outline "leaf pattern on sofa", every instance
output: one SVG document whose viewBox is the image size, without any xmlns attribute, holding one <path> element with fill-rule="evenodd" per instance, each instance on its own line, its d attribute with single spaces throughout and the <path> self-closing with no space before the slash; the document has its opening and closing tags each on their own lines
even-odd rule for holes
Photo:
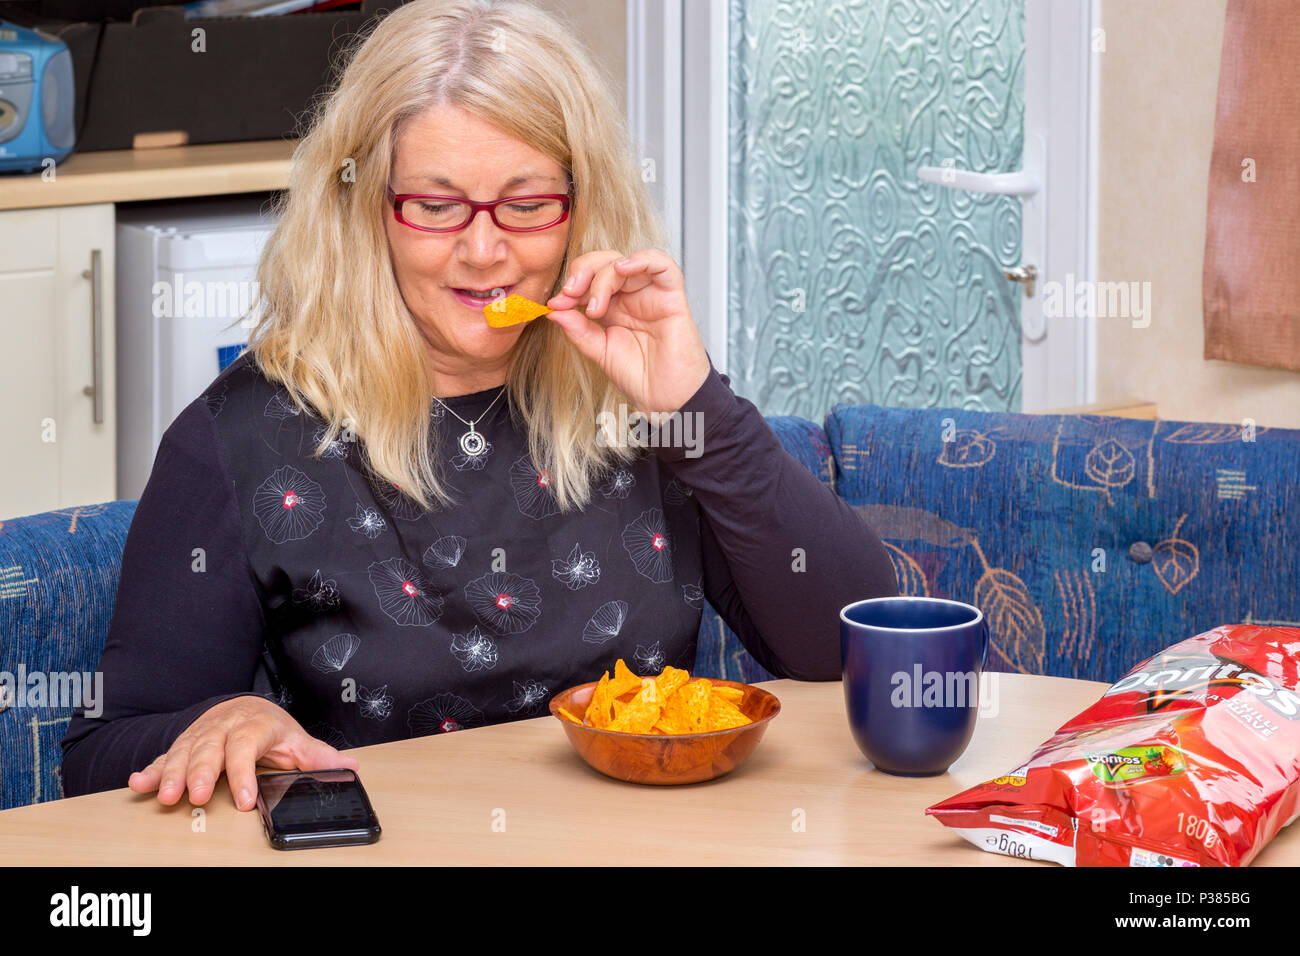
<svg viewBox="0 0 1300 956">
<path fill-rule="evenodd" d="M 1178 444 L 1205 444 L 1229 442 L 1242 440 L 1244 429 L 1242 425 L 1234 424 L 1204 423 L 1191 423 L 1183 425 L 1167 435 L 1163 436 L 1163 441 Z M 1265 427 L 1256 427 L 1253 432 L 1258 435 L 1266 431 Z"/>
<path fill-rule="evenodd" d="M 976 583 L 972 603 L 984 612 L 989 628 L 990 651 L 1004 659 L 1008 666 L 1023 673 L 1041 673 L 1046 651 L 1046 629 L 1042 615 L 1022 579 L 1010 570 L 991 566 L 977 540 L 973 545 L 985 572 Z"/>
<path fill-rule="evenodd" d="M 957 430 L 951 440 L 944 440 L 942 450 L 937 460 L 938 464 L 954 468 L 981 467 L 993 458 L 996 451 L 996 444 L 986 435 L 974 430 Z"/>
<path fill-rule="evenodd" d="M 1171 536 L 1157 543 L 1152 550 L 1152 565 L 1158 578 L 1171 595 L 1176 594 L 1196 576 L 1199 570 L 1199 550 L 1192 542 L 1177 536 L 1188 515 L 1184 513 L 1179 519 Z"/>
<path fill-rule="evenodd" d="M 925 510 L 903 506 L 867 504 L 852 506 L 875 531 L 882 538 L 904 541 L 917 540 L 939 547 L 962 547 L 974 541 L 974 532 Z"/>
<path fill-rule="evenodd" d="M 1127 484 L 1134 478 L 1136 463 L 1132 453 L 1121 444 L 1113 439 L 1109 439 L 1091 448 L 1085 460 L 1085 474 L 1098 484 L 1110 487 L 1121 487 Z"/>
<path fill-rule="evenodd" d="M 887 541 L 882 541 L 894 566 L 900 594 L 910 596 L 930 596 L 929 588 L 923 571 L 918 563 L 908 554 Z"/>
</svg>

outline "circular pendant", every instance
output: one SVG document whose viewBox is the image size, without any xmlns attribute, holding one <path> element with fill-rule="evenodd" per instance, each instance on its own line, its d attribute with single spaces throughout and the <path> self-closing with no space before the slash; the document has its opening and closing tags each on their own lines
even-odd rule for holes
<svg viewBox="0 0 1300 956">
<path fill-rule="evenodd" d="M 465 433 L 460 437 L 459 444 L 461 449 L 464 454 L 470 457 L 476 457 L 483 453 L 486 443 L 482 435 L 472 429 Z"/>
</svg>

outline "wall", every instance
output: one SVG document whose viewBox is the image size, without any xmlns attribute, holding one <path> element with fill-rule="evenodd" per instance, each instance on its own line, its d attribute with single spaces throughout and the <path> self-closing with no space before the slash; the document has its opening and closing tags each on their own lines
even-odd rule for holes
<svg viewBox="0 0 1300 956">
<path fill-rule="evenodd" d="M 1263 425 L 1300 428 L 1300 373 L 1204 360 L 1201 287 L 1207 191 L 1226 0 L 1103 0 L 1101 19 L 1106 41 L 1100 72 L 1098 243 L 1098 280 L 1151 283 L 1151 326 L 1135 330 L 1130 319 L 1097 318 L 1097 400 L 1131 397 L 1155 400 L 1162 419 L 1237 422 L 1248 417 Z"/>
<path fill-rule="evenodd" d="M 567 20 L 575 29 L 580 40 L 587 46 L 598 63 L 607 74 L 618 101 L 626 104 L 626 0 L 532 0 L 536 5 Z"/>
</svg>

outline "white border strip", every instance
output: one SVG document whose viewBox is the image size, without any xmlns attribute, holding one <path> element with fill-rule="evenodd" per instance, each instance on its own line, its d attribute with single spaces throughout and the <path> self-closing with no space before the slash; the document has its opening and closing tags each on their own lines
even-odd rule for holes
<svg viewBox="0 0 1300 956">
<path fill-rule="evenodd" d="M 1101 25 L 1100 0 L 1090 0 L 1088 12 L 1088 118 L 1086 152 L 1087 175 L 1085 200 L 1087 221 L 1085 241 L 1086 249 L 1085 275 L 1088 280 L 1096 283 L 1098 266 L 1098 238 L 1099 162 L 1100 72 L 1098 54 L 1092 53 L 1092 35 Z M 1083 405 L 1097 402 L 1097 332 L 1095 315 L 1089 315 L 1086 321 L 1082 398 Z"/>
<path fill-rule="evenodd" d="M 725 373 L 728 359 L 729 266 L 729 9 L 725 0 L 685 0 L 682 16 L 683 99 L 682 103 L 683 187 L 682 234 L 684 257 L 682 264 L 688 300 L 714 367 Z"/>
</svg>

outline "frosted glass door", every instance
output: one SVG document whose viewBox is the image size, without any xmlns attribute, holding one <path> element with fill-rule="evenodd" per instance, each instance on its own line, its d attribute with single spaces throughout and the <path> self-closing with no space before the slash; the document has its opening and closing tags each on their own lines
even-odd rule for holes
<svg viewBox="0 0 1300 956">
<path fill-rule="evenodd" d="M 1023 0 L 729 0 L 729 281 L 727 370 L 734 387 L 768 414 L 796 414 L 819 422 L 834 402 L 1019 411 L 1021 406 L 1020 287 L 1001 274 L 1020 263 L 1022 206 L 1019 197 L 975 194 L 917 180 L 919 166 L 941 166 L 983 172 L 1007 172 L 1021 169 L 1024 107 L 1025 18 Z"/>
</svg>

